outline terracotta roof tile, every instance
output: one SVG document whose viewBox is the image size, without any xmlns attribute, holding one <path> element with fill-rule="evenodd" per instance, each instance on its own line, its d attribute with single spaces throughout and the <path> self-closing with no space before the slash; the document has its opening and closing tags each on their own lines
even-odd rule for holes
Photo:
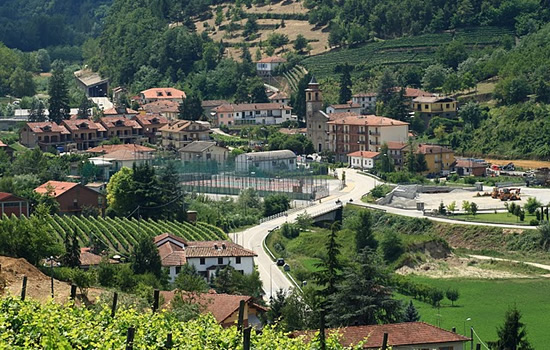
<svg viewBox="0 0 550 350">
<path fill-rule="evenodd" d="M 86 152 L 93 153 L 111 153 L 115 151 L 122 150 L 128 150 L 136 152 L 154 152 L 155 149 L 148 147 L 135 144 L 121 144 L 117 145 L 103 145 L 88 149 Z"/>
<path fill-rule="evenodd" d="M 14 194 L 4 192 L 0 192 L 0 202 L 22 201 L 26 202 L 26 199 L 13 195 Z"/>
<path fill-rule="evenodd" d="M 216 107 L 225 104 L 229 104 L 229 102 L 225 100 L 204 100 L 201 102 L 201 106 L 204 107 Z"/>
<path fill-rule="evenodd" d="M 388 149 L 399 150 L 404 148 L 407 147 L 407 143 L 403 142 L 390 141 L 386 142 Z"/>
<path fill-rule="evenodd" d="M 48 192 L 48 188 L 51 188 L 53 192 L 52 193 L 54 197 L 58 197 L 66 192 L 79 185 L 78 183 L 69 182 L 55 181 L 49 181 L 45 183 L 34 189 L 34 191 L 40 194 L 45 194 Z"/>
<path fill-rule="evenodd" d="M 408 125 L 409 123 L 385 117 L 378 116 L 372 115 L 355 115 L 353 116 L 345 117 L 334 120 L 329 121 L 328 124 L 343 125 L 355 125 L 376 126 L 380 127 L 389 126 L 399 126 Z"/>
<path fill-rule="evenodd" d="M 93 122 L 92 120 L 86 119 L 71 119 L 69 120 L 63 120 L 63 123 L 66 128 L 71 131 L 89 130 L 100 131 L 106 131 L 106 130 L 101 124 Z"/>
<path fill-rule="evenodd" d="M 444 343 L 462 343 L 471 339 L 463 336 L 423 322 L 410 322 L 403 323 L 346 327 L 339 329 L 327 329 L 325 333 L 330 334 L 337 333 L 341 335 L 340 342 L 343 346 L 350 346 L 358 343 L 368 337 L 367 341 L 362 347 L 366 349 L 376 349 L 382 347 L 383 333 L 388 333 L 388 346 L 405 346 L 429 344 Z M 302 331 L 291 334 L 295 337 L 301 335 L 305 335 L 307 339 L 312 337 L 315 332 L 311 331 Z"/>
<path fill-rule="evenodd" d="M 109 116 L 107 117 L 103 117 L 101 118 L 101 122 L 105 127 L 109 128 L 120 127 L 124 126 L 125 127 L 131 127 L 134 129 L 139 129 L 143 128 L 137 123 L 137 121 L 127 118 L 123 116 Z"/>
<path fill-rule="evenodd" d="M 353 152 L 346 155 L 349 157 L 356 157 L 367 158 L 371 158 L 371 159 L 376 157 L 380 154 L 379 152 L 361 151 L 355 151 L 357 152 Z"/>
<path fill-rule="evenodd" d="M 435 103 L 440 102 L 438 103 L 445 102 L 453 102 L 457 101 L 454 98 L 442 96 L 441 97 L 437 96 L 420 96 L 413 99 L 413 102 L 426 103 Z"/>
<path fill-rule="evenodd" d="M 284 58 L 276 56 L 270 56 L 257 61 L 257 63 L 283 63 L 288 61 Z"/>
<path fill-rule="evenodd" d="M 377 93 L 375 92 L 368 92 L 364 93 L 358 93 L 351 96 L 356 98 L 363 97 L 376 97 L 377 95 Z"/>
<path fill-rule="evenodd" d="M 178 132 L 185 131 L 209 131 L 210 129 L 209 124 L 205 123 L 201 123 L 193 121 L 182 120 L 178 120 L 178 121 L 173 122 L 166 125 L 159 129 L 161 131 Z M 198 129 L 194 130 L 189 129 L 189 127 L 193 125 L 199 126 L 198 127 Z"/>
<path fill-rule="evenodd" d="M 114 108 L 110 108 L 103 111 L 103 113 L 105 116 L 114 115 L 133 115 L 138 114 L 138 112 L 132 109 L 128 108 L 120 108 L 112 107 Z"/>
<path fill-rule="evenodd" d="M 268 97 L 269 100 L 282 99 L 289 99 L 289 98 L 288 94 L 278 91 L 280 92 L 277 92 Z"/>
<path fill-rule="evenodd" d="M 35 133 L 51 132 L 55 133 L 58 132 L 62 134 L 69 134 L 71 133 L 67 130 L 65 126 L 56 124 L 55 122 L 34 122 L 30 123 L 26 123 L 27 127 L 29 127 L 32 132 Z"/>
<path fill-rule="evenodd" d="M 174 88 L 152 88 L 147 90 L 141 91 L 141 93 L 145 99 L 182 99 L 186 98 L 186 94 L 182 91 Z"/>
<path fill-rule="evenodd" d="M 348 103 L 344 104 L 335 104 L 328 106 L 335 109 L 339 109 L 354 108 L 358 108 L 362 107 L 358 104 L 354 103 Z"/>
<path fill-rule="evenodd" d="M 160 101 L 156 101 L 146 104 L 145 104 L 141 107 L 148 113 L 178 113 L 179 111 L 179 103 L 175 101 L 167 100 L 158 100 Z"/>
<path fill-rule="evenodd" d="M 146 114 L 138 114 L 135 118 L 142 126 L 149 125 L 159 125 L 163 126 L 167 124 L 168 123 L 168 119 L 160 114 L 156 113 L 150 113 Z"/>
</svg>

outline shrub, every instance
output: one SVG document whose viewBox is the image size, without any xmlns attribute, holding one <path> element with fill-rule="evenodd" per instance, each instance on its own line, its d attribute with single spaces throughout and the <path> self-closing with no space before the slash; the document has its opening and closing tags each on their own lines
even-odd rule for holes
<svg viewBox="0 0 550 350">
<path fill-rule="evenodd" d="M 284 223 L 283 225 L 282 223 L 280 230 L 281 230 L 281 234 L 286 238 L 291 239 L 295 238 L 299 236 L 300 230 L 299 226 L 296 224 L 288 223 Z"/>
<path fill-rule="evenodd" d="M 530 226 L 538 226 L 539 224 L 539 220 L 533 219 L 530 221 Z"/>
<path fill-rule="evenodd" d="M 441 300 L 444 298 L 444 292 L 438 289 L 432 289 L 430 293 L 430 300 L 431 304 L 435 307 L 440 305 Z"/>
<path fill-rule="evenodd" d="M 538 208 L 542 205 L 535 197 L 532 197 L 528 198 L 527 202 L 524 206 L 525 210 L 527 210 L 530 215 L 534 214 L 537 209 Z"/>
<path fill-rule="evenodd" d="M 382 251 L 385 261 L 392 262 L 398 259 L 404 251 L 403 243 L 402 241 L 395 231 L 391 230 L 386 232 L 383 237 L 380 243 L 380 247 Z"/>
</svg>

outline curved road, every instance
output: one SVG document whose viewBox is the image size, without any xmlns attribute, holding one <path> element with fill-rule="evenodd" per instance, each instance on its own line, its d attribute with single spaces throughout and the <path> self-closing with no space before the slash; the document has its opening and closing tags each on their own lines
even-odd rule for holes
<svg viewBox="0 0 550 350">
<path fill-rule="evenodd" d="M 313 213 L 329 209 L 335 205 L 335 201 L 338 199 L 345 203 L 352 199 L 354 204 L 361 205 L 367 207 L 384 210 L 389 213 L 411 217 L 425 217 L 431 220 L 455 224 L 476 225 L 523 229 L 536 229 L 536 227 L 512 225 L 504 225 L 474 222 L 458 221 L 449 219 L 424 216 L 421 211 L 399 209 L 387 206 L 367 204 L 360 201 L 361 197 L 368 192 L 375 186 L 381 182 L 371 177 L 359 174 L 356 170 L 350 169 L 338 169 L 339 178 L 341 178 L 342 171 L 346 171 L 346 180 L 347 186 L 342 190 L 331 193 L 331 195 L 315 205 L 288 215 L 262 223 L 239 233 L 230 234 L 233 241 L 257 253 L 256 263 L 263 284 L 266 299 L 269 299 L 280 288 L 287 290 L 294 287 L 294 284 L 290 281 L 282 270 L 276 266 L 268 254 L 263 248 L 263 243 L 269 232 L 285 222 L 293 222 L 300 213 L 306 212 Z"/>
</svg>

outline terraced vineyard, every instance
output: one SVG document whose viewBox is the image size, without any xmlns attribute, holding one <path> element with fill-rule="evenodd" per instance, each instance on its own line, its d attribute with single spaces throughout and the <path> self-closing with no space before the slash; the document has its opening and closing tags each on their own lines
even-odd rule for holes
<svg viewBox="0 0 550 350">
<path fill-rule="evenodd" d="M 321 78 L 333 75 L 334 67 L 339 64 L 347 63 L 356 67 L 360 65 L 368 66 L 379 65 L 410 64 L 420 63 L 433 60 L 434 52 L 441 46 L 453 40 L 459 40 L 473 49 L 496 44 L 507 38 L 511 38 L 513 33 L 507 29 L 495 27 L 479 27 L 473 28 L 435 34 L 430 34 L 369 43 L 356 48 L 339 50 L 307 58 L 303 62 L 304 66 L 317 77 Z"/>
<path fill-rule="evenodd" d="M 90 236 L 94 235 L 114 250 L 124 253 L 128 253 L 136 242 L 141 234 L 145 234 L 151 237 L 168 232 L 191 241 L 210 240 L 227 239 L 226 234 L 220 229 L 214 226 L 204 223 L 191 224 L 187 222 L 170 221 L 162 220 L 141 220 L 122 218 L 102 218 L 52 215 L 48 220 L 47 224 L 58 240 L 62 242 L 67 232 L 72 232 L 76 230 L 81 246 L 85 246 L 89 244 Z M 14 216 L 10 218 L 4 216 L 3 220 L 26 220 L 26 217 L 18 218 Z"/>
</svg>

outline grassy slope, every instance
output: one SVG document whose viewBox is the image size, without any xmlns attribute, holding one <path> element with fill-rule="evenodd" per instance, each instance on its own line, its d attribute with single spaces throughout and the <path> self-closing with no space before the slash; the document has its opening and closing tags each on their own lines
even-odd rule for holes
<svg viewBox="0 0 550 350">
<path fill-rule="evenodd" d="M 352 65 L 364 64 L 371 65 L 414 64 L 433 60 L 433 55 L 438 47 L 453 40 L 453 35 L 448 32 L 435 34 L 427 34 L 414 37 L 406 37 L 392 40 L 380 41 L 366 44 L 356 48 L 338 50 L 304 59 L 304 66 L 318 77 L 326 77 L 332 75 L 336 65 L 347 62 Z M 482 27 L 456 31 L 454 38 L 462 41 L 472 48 L 495 44 L 507 36 L 512 35 L 509 30 L 493 27 Z"/>
<path fill-rule="evenodd" d="M 472 325 L 484 342 L 496 339 L 496 327 L 501 325 L 504 320 L 504 314 L 508 307 L 515 304 L 523 314 L 523 322 L 527 325 L 528 337 L 535 349 L 544 349 L 550 341 L 550 337 L 547 332 L 547 323 L 550 306 L 548 302 L 548 291 L 550 287 L 550 280 L 546 279 L 479 280 L 473 279 L 443 279 L 439 280 L 421 277 L 414 277 L 415 281 L 431 285 L 442 289 L 453 288 L 459 289 L 460 297 L 455 307 L 450 307 L 450 303 L 446 298 L 442 303 L 442 307 L 437 309 L 423 302 L 413 301 L 419 312 L 423 321 L 437 325 L 440 319 L 440 326 L 447 329 L 455 327 L 459 333 L 463 333 L 464 321 L 468 318 L 472 319 L 466 326 Z M 404 296 L 398 296 L 407 301 L 411 298 Z"/>
</svg>

